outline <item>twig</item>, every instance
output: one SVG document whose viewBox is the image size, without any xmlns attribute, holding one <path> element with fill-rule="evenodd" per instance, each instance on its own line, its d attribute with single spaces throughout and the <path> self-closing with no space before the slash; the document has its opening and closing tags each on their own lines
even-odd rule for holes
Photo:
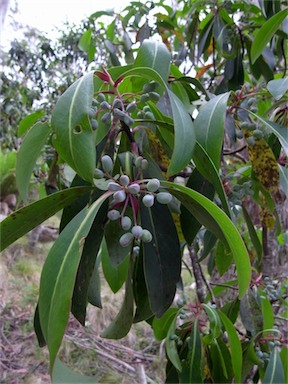
<svg viewBox="0 0 288 384">
<path fill-rule="evenodd" d="M 210 285 L 216 286 L 220 286 L 229 288 L 234 290 L 238 290 L 238 288 L 233 286 L 231 286 L 227 284 L 218 283 L 214 283 L 210 282 Z"/>
<path fill-rule="evenodd" d="M 204 283 L 203 278 L 202 270 L 197 258 L 197 255 L 192 245 L 188 247 L 190 257 L 194 276 L 196 285 L 196 291 L 198 299 L 200 303 L 204 303 L 205 301 L 206 295 L 206 291 Z"/>
</svg>

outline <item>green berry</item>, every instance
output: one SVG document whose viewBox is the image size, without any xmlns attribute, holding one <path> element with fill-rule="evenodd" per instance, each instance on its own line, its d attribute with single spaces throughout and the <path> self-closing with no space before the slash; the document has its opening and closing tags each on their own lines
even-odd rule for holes
<svg viewBox="0 0 288 384">
<path fill-rule="evenodd" d="M 113 168 L 113 162 L 110 156 L 108 155 L 104 155 L 101 159 L 102 166 L 104 171 L 105 172 L 109 173 Z"/>
<path fill-rule="evenodd" d="M 123 120 L 125 124 L 129 127 L 130 127 L 134 124 L 134 120 L 128 115 L 125 115 L 124 120 Z"/>
<path fill-rule="evenodd" d="M 91 126 L 93 130 L 96 130 L 98 127 L 98 121 L 94 119 L 92 119 L 91 122 Z"/>
<path fill-rule="evenodd" d="M 114 197 L 115 202 L 120 203 L 124 201 L 125 201 L 126 197 L 126 194 L 124 190 L 118 190 L 120 191 L 116 191 L 113 195 L 113 199 Z"/>
<path fill-rule="evenodd" d="M 132 242 L 134 238 L 133 234 L 129 232 L 124 234 L 120 237 L 119 242 L 122 247 L 126 247 L 130 245 Z"/>
<path fill-rule="evenodd" d="M 119 181 L 122 186 L 127 186 L 129 184 L 130 180 L 128 176 L 126 175 L 121 175 Z"/>
<path fill-rule="evenodd" d="M 126 114 L 126 113 L 121 110 L 117 108 L 116 107 L 113 111 L 114 116 L 120 120 L 124 120 L 127 115 Z"/>
<path fill-rule="evenodd" d="M 135 160 L 135 165 L 137 168 L 141 168 L 143 157 L 142 156 L 138 156 Z"/>
<path fill-rule="evenodd" d="M 251 136 L 247 138 L 247 144 L 250 146 L 254 146 L 256 144 L 255 140 L 253 136 Z"/>
<path fill-rule="evenodd" d="M 150 92 L 148 93 L 151 100 L 154 101 L 159 101 L 160 97 L 160 95 L 156 92 Z"/>
<path fill-rule="evenodd" d="M 120 217 L 120 212 L 114 209 L 112 210 L 110 210 L 107 214 L 108 219 L 112 221 L 118 220 Z"/>
<path fill-rule="evenodd" d="M 245 121 L 243 122 L 242 122 L 240 126 L 241 126 L 241 129 L 248 129 L 249 123 Z"/>
<path fill-rule="evenodd" d="M 256 124 L 252 123 L 250 124 L 248 124 L 247 129 L 249 131 L 254 131 L 256 128 Z"/>
<path fill-rule="evenodd" d="M 134 101 L 132 102 L 131 103 L 127 105 L 126 110 L 129 114 L 130 113 L 134 112 L 137 108 L 137 105 Z"/>
<path fill-rule="evenodd" d="M 94 178 L 99 179 L 100 179 L 104 177 L 103 171 L 97 168 L 96 168 L 94 172 Z"/>
<path fill-rule="evenodd" d="M 111 181 L 110 183 L 109 181 L 108 188 L 109 191 L 113 191 L 115 192 L 121 190 L 122 190 L 121 184 L 120 186 L 118 183 Z"/>
<path fill-rule="evenodd" d="M 253 132 L 253 137 L 257 139 L 262 139 L 263 137 L 263 132 L 261 130 L 257 129 L 256 128 Z"/>
<path fill-rule="evenodd" d="M 96 111 L 95 109 L 91 108 L 88 113 L 88 116 L 91 118 L 95 117 Z"/>
<path fill-rule="evenodd" d="M 131 227 L 132 223 L 131 219 L 127 216 L 123 216 L 125 217 L 122 217 L 121 221 L 121 225 L 123 230 L 129 230 Z"/>
<path fill-rule="evenodd" d="M 119 110 L 122 106 L 121 100 L 117 98 L 115 98 L 112 105 L 113 108 L 119 108 Z"/>
<path fill-rule="evenodd" d="M 257 100 L 255 100 L 257 99 L 253 97 L 249 99 L 247 103 L 247 104 L 250 108 L 253 104 L 255 104 Z"/>
<path fill-rule="evenodd" d="M 156 192 L 159 189 L 160 185 L 160 181 L 156 178 L 152 178 L 154 179 L 149 180 L 149 182 L 148 182 L 146 187 L 148 191 L 152 192 Z"/>
<path fill-rule="evenodd" d="M 105 125 L 109 125 L 111 121 L 111 118 L 112 116 L 110 112 L 105 113 L 101 118 L 101 120 Z"/>
<path fill-rule="evenodd" d="M 148 163 L 147 159 L 143 159 L 141 163 L 141 168 L 144 170 L 148 168 Z"/>
<path fill-rule="evenodd" d="M 142 233 L 141 238 L 142 241 L 147 243 L 151 242 L 153 237 L 151 233 L 146 229 L 144 229 Z"/>
<path fill-rule="evenodd" d="M 131 231 L 135 238 L 139 240 L 141 237 L 143 233 L 143 228 L 141 226 L 137 225 L 135 226 L 133 226 Z"/>
<path fill-rule="evenodd" d="M 97 100 L 100 102 L 107 100 L 106 99 L 104 94 L 103 93 L 99 93 L 97 97 Z"/>
<path fill-rule="evenodd" d="M 157 85 L 157 83 L 153 81 L 152 82 L 144 84 L 143 89 L 144 92 L 146 93 L 154 91 Z"/>
<path fill-rule="evenodd" d="M 157 201 L 162 204 L 166 204 L 170 203 L 172 199 L 172 195 L 170 193 L 166 192 L 159 192 L 156 197 Z"/>
<path fill-rule="evenodd" d="M 143 112 L 151 112 L 150 107 L 147 105 L 146 104 L 143 108 Z"/>
<path fill-rule="evenodd" d="M 153 113 L 151 112 L 145 112 L 145 118 L 150 120 L 154 120 L 155 118 Z"/>
<path fill-rule="evenodd" d="M 238 139 L 242 139 L 244 136 L 243 131 L 241 130 L 236 130 L 236 136 Z"/>
<path fill-rule="evenodd" d="M 145 103 L 148 101 L 149 101 L 150 98 L 148 93 L 144 93 L 146 94 L 141 95 L 140 100 L 140 102 Z"/>
<path fill-rule="evenodd" d="M 105 100 L 106 101 L 102 101 L 100 104 L 100 107 L 105 110 L 110 110 L 111 108 L 110 104 Z"/>
<path fill-rule="evenodd" d="M 127 188 L 127 189 L 131 194 L 135 194 L 135 195 L 139 193 L 140 189 L 140 185 L 137 183 L 132 183 L 134 184 L 130 184 Z"/>
<path fill-rule="evenodd" d="M 147 207 L 152 207 L 154 203 L 154 196 L 149 194 L 148 194 L 144 196 L 142 200 L 143 204 Z"/>
<path fill-rule="evenodd" d="M 93 106 L 96 106 L 100 103 L 94 98 L 93 98 L 92 103 Z"/>
</svg>

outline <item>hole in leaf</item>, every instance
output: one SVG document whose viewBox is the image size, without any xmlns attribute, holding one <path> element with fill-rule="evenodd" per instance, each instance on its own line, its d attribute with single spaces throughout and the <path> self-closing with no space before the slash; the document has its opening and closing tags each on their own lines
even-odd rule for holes
<svg viewBox="0 0 288 384">
<path fill-rule="evenodd" d="M 76 134 L 80 134 L 82 131 L 82 127 L 79 125 L 78 125 L 74 128 L 73 132 Z"/>
</svg>

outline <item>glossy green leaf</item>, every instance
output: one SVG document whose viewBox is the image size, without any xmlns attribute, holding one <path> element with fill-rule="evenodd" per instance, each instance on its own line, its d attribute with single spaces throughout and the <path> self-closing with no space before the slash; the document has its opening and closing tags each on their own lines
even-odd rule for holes
<svg viewBox="0 0 288 384">
<path fill-rule="evenodd" d="M 245 329 L 251 333 L 254 337 L 255 334 L 263 329 L 263 318 L 261 308 L 260 298 L 258 292 L 253 291 L 249 287 L 249 289 L 245 295 L 241 300 L 240 305 L 240 311 L 241 319 L 244 325 Z"/>
<path fill-rule="evenodd" d="M 219 316 L 223 324 L 228 335 L 229 342 L 231 354 L 232 364 L 233 369 L 236 383 L 241 383 L 242 381 L 242 352 L 241 343 L 238 336 L 233 324 L 225 314 L 220 311 L 218 311 Z"/>
<path fill-rule="evenodd" d="M 189 351 L 186 362 L 183 362 L 182 369 L 180 376 L 181 383 L 202 383 L 201 364 L 202 366 L 202 350 L 201 339 L 199 329 L 198 319 L 196 319 L 193 325 L 188 344 Z"/>
<path fill-rule="evenodd" d="M 286 195 L 287 198 L 288 196 L 288 168 L 286 167 L 284 167 L 279 164 L 278 163 L 278 167 L 280 178 L 280 183 L 284 192 Z"/>
<path fill-rule="evenodd" d="M 274 347 L 271 353 L 268 365 L 266 369 L 264 377 L 262 381 L 263 384 L 285 383 L 285 380 L 283 367 L 279 353 L 278 347 Z"/>
<path fill-rule="evenodd" d="M 263 330 L 269 329 L 273 328 L 274 324 L 274 314 L 272 306 L 267 296 L 262 293 L 261 294 L 260 298 L 261 300 L 261 307 L 263 319 Z"/>
<path fill-rule="evenodd" d="M 216 249 L 215 261 L 216 267 L 221 277 L 226 271 L 227 271 L 231 264 L 233 260 L 233 256 L 230 250 L 226 248 L 222 242 L 220 241 L 219 240 Z"/>
<path fill-rule="evenodd" d="M 151 243 L 143 243 L 144 267 L 145 278 L 147 286 L 150 304 L 151 308 L 157 317 L 161 317 L 170 306 L 173 301 L 176 290 L 176 285 L 180 279 L 181 267 L 181 254 L 178 236 L 174 221 L 167 205 L 163 205 L 156 202 L 150 209 L 141 204 L 140 209 L 141 223 L 142 227 L 149 230 L 153 237 Z"/>
<path fill-rule="evenodd" d="M 86 53 L 90 52 L 89 51 L 90 46 L 91 42 L 92 33 L 92 29 L 87 29 L 83 34 L 80 39 L 78 45 L 80 49 Z"/>
<path fill-rule="evenodd" d="M 76 383 L 74 384 L 91 383 L 95 383 L 95 384 L 99 382 L 99 378 L 95 377 L 90 377 L 73 371 L 59 359 L 57 358 L 55 362 L 54 368 L 52 374 L 52 380 L 53 384 L 63 384 L 70 383 L 68 384 Z"/>
<path fill-rule="evenodd" d="M 210 334 L 203 337 L 203 342 L 205 339 L 205 343 L 211 343 L 213 339 L 217 339 L 220 335 L 221 329 L 221 324 L 220 319 L 216 310 L 209 305 L 207 304 L 202 304 L 205 311 L 208 317 L 210 325 Z"/>
<path fill-rule="evenodd" d="M 93 86 L 93 71 L 78 80 L 68 88 L 64 94 L 60 97 L 53 112 L 51 123 L 56 133 L 54 144 L 59 154 L 65 161 L 72 168 L 85 180 L 92 182 L 96 161 L 96 156 L 94 144 L 94 134 L 91 127 L 88 114 L 91 107 L 94 89 Z"/>
<path fill-rule="evenodd" d="M 133 323 L 134 313 L 134 305 L 133 290 L 131 272 L 129 267 L 129 271 L 126 279 L 125 290 L 125 296 L 120 311 L 110 325 L 102 332 L 101 337 L 112 339 L 120 339 L 126 336 L 130 330 Z"/>
<path fill-rule="evenodd" d="M 169 328 L 169 330 L 166 338 L 165 347 L 168 358 L 175 368 L 180 372 L 182 371 L 182 367 L 178 353 L 176 343 L 174 338 L 176 327 L 177 315 L 176 315 L 173 320 Z"/>
<path fill-rule="evenodd" d="M 195 131 L 196 135 L 196 139 L 202 146 L 206 151 L 213 162 L 216 168 L 219 169 L 220 163 L 220 156 L 222 147 L 226 112 L 227 103 L 230 93 L 224 93 L 213 98 L 202 106 L 196 119 L 194 123 Z"/>
<path fill-rule="evenodd" d="M 84 326 L 85 324 L 87 301 L 88 303 L 88 292 L 93 272 L 96 267 L 95 265 L 96 259 L 102 240 L 104 233 L 104 225 L 106 221 L 108 208 L 108 201 L 106 200 L 100 208 L 92 225 L 88 235 L 86 238 L 77 272 L 73 293 L 71 311 L 77 320 Z M 96 279 L 100 277 L 96 273 L 94 276 Z"/>
<path fill-rule="evenodd" d="M 233 255 L 238 275 L 239 298 L 241 298 L 245 293 L 250 283 L 251 269 L 249 257 L 244 243 L 239 232 L 225 213 L 212 202 L 201 194 L 186 187 L 178 185 L 165 181 L 161 181 L 161 185 L 169 190 L 197 219 L 201 223 L 222 240 L 227 243 Z"/>
<path fill-rule="evenodd" d="M 38 225 L 75 200 L 79 197 L 89 193 L 91 191 L 91 187 L 75 187 L 55 193 L 33 203 L 14 212 L 0 223 L 1 233 L 1 250 L 5 249 L 8 246 Z"/>
<path fill-rule="evenodd" d="M 39 346 L 42 347 L 46 346 L 46 342 L 42 331 L 40 322 L 39 313 L 39 307 L 38 302 L 37 304 L 34 315 L 34 324 L 33 322 L 34 329 L 37 339 Z"/>
<path fill-rule="evenodd" d="M 192 84 L 198 89 L 205 95 L 207 100 L 211 99 L 208 93 L 205 88 L 204 88 L 202 84 L 198 79 L 186 76 L 183 77 L 178 78 L 174 81 L 184 82 L 185 83 Z"/>
<path fill-rule="evenodd" d="M 257 59 L 261 54 L 267 45 L 273 37 L 287 15 L 287 9 L 283 9 L 283 10 L 279 12 L 273 16 L 261 26 L 256 35 L 252 44 L 251 51 L 251 56 L 253 65 Z"/>
<path fill-rule="evenodd" d="M 100 257 L 98 253 L 98 257 L 96 259 L 95 266 L 94 266 L 91 278 L 89 282 L 88 293 L 88 302 L 94 306 L 98 307 L 98 308 L 102 309 L 101 292 L 101 281 L 100 270 L 99 270 L 101 258 Z M 75 288 L 74 291 L 75 293 Z"/>
<path fill-rule="evenodd" d="M 172 308 L 168 308 L 166 312 L 159 318 L 154 317 L 152 324 L 152 326 L 155 338 L 159 341 L 164 340 L 162 339 L 166 338 L 168 332 L 171 324 L 175 317 L 176 316 L 177 318 L 178 309 L 176 308 L 170 307 Z"/>
<path fill-rule="evenodd" d="M 162 88 L 167 90 L 170 100 L 172 108 L 174 124 L 174 145 L 173 152 L 168 170 L 169 175 L 175 174 L 185 168 L 189 162 L 191 160 L 195 143 L 195 136 L 192 119 L 177 96 L 172 93 L 157 72 L 150 68 L 141 67 L 143 68 L 136 68 L 129 70 L 122 75 L 121 78 L 132 77 L 139 77 L 158 82 Z"/>
<path fill-rule="evenodd" d="M 54 364 L 65 330 L 68 320 L 75 281 L 78 268 L 85 239 L 89 232 L 95 218 L 102 205 L 113 192 L 106 192 L 95 202 L 89 208 L 84 208 L 63 230 L 51 249 L 43 267 L 40 281 L 39 304 L 39 312 L 41 328 L 46 342 L 48 346 L 50 358 L 50 370 L 53 371 Z"/>
<path fill-rule="evenodd" d="M 262 245 L 257 234 L 254 226 L 252 222 L 248 212 L 244 206 L 242 206 L 243 215 L 246 222 L 247 226 L 251 241 L 255 250 L 257 254 L 258 263 L 259 262 L 261 262 L 262 256 Z"/>
<path fill-rule="evenodd" d="M 165 44 L 161 42 L 158 42 L 146 39 L 143 42 L 139 50 L 136 58 L 134 64 L 134 68 L 141 67 L 147 67 L 152 69 L 156 71 L 162 78 L 166 82 L 168 79 L 170 68 L 171 56 Z"/>
<path fill-rule="evenodd" d="M 284 382 L 288 383 L 288 347 L 284 345 L 283 345 L 280 353 L 280 357 L 282 362 L 285 378 Z"/>
<path fill-rule="evenodd" d="M 214 187 L 221 201 L 223 209 L 227 215 L 231 218 L 232 216 L 230 208 L 226 194 L 223 185 L 216 167 L 212 160 L 209 156 L 207 152 L 200 143 L 196 142 L 195 148 L 194 150 L 193 159 L 197 168 L 200 172 Z"/>
<path fill-rule="evenodd" d="M 239 314 L 240 304 L 240 300 L 237 298 L 231 302 L 229 302 L 225 303 L 221 309 L 222 312 L 230 319 L 233 324 L 235 323 L 237 319 Z"/>
<path fill-rule="evenodd" d="M 101 252 L 101 258 L 103 271 L 105 278 L 111 289 L 114 293 L 118 292 L 124 283 L 128 272 L 129 263 L 129 259 L 128 254 L 121 263 L 117 265 L 113 265 L 111 261 L 106 242 L 103 238 L 100 254 Z"/>
<path fill-rule="evenodd" d="M 30 129 L 39 119 L 45 115 L 45 111 L 41 110 L 38 110 L 26 116 L 20 121 L 17 133 L 18 137 L 20 137 Z"/>
<path fill-rule="evenodd" d="M 19 192 L 21 197 L 25 203 L 27 202 L 29 186 L 30 179 L 36 162 L 47 139 L 51 131 L 51 127 L 46 123 L 36 123 L 29 131 L 25 137 L 23 141 L 17 154 L 16 173 L 16 180 Z"/>
<path fill-rule="evenodd" d="M 276 100 L 280 100 L 282 96 L 284 96 L 286 92 L 287 94 L 288 88 L 288 79 L 286 76 L 286 78 L 274 80 L 269 81 L 267 85 L 267 89 Z"/>
</svg>

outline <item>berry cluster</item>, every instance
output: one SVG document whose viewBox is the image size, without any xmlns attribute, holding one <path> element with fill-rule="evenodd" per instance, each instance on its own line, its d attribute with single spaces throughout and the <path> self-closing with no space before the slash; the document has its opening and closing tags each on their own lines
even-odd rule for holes
<svg viewBox="0 0 288 384">
<path fill-rule="evenodd" d="M 98 168 L 95 171 L 96 178 L 102 178 L 107 180 L 107 190 L 113 192 L 113 198 L 110 205 L 110 209 L 107 215 L 108 219 L 112 221 L 118 220 L 123 230 L 128 231 L 120 237 L 119 242 L 121 246 L 126 247 L 135 241 L 151 242 L 153 237 L 151 233 L 147 229 L 143 229 L 137 222 L 137 217 L 139 202 L 139 198 L 142 198 L 143 205 L 149 208 L 154 205 L 155 199 L 162 204 L 167 204 L 171 202 L 172 198 L 171 194 L 163 191 L 159 191 L 160 186 L 160 182 L 157 178 L 141 180 L 130 180 L 129 175 L 123 174 L 119 177 L 114 177 L 110 174 L 114 166 L 112 158 L 108 155 L 105 155 L 101 158 L 102 170 Z M 140 156 L 135 159 L 135 166 L 140 170 L 147 168 L 148 164 L 147 160 Z M 133 220 L 126 214 L 127 206 L 131 206 L 133 215 Z M 120 206 L 122 209 L 120 213 L 119 209 Z"/>
</svg>

